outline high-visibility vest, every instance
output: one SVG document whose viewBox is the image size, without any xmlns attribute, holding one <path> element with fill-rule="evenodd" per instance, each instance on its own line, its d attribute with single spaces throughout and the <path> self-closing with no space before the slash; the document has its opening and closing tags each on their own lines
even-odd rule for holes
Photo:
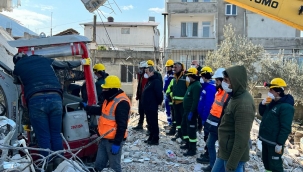
<svg viewBox="0 0 303 172">
<path fill-rule="evenodd" d="M 220 118 L 222 113 L 224 104 L 228 97 L 228 92 L 227 94 L 224 90 L 220 89 L 219 90 L 216 94 L 215 96 L 215 100 L 213 104 L 211 109 L 210 114 L 218 118 Z"/>
<path fill-rule="evenodd" d="M 127 101 L 129 105 L 130 106 L 131 106 L 130 101 L 126 94 L 123 92 L 115 97 L 114 99 L 109 102 L 106 99 L 103 103 L 102 108 L 102 114 L 99 119 L 98 124 L 98 131 L 101 136 L 110 130 L 114 128 L 116 129 L 102 138 L 110 139 L 114 139 L 116 134 L 117 126 L 115 119 L 115 114 L 117 105 L 122 101 Z M 123 137 L 126 138 L 127 136 L 127 129 Z M 130 111 L 128 114 L 128 120 L 130 116 Z"/>
</svg>

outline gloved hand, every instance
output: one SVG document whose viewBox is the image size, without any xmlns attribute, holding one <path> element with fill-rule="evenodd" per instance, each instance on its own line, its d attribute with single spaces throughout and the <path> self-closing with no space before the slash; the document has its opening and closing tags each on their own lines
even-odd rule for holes
<svg viewBox="0 0 303 172">
<path fill-rule="evenodd" d="M 87 103 L 83 102 L 80 102 L 80 107 L 84 108 L 84 110 L 87 106 Z"/>
<path fill-rule="evenodd" d="M 111 152 L 113 155 L 117 155 L 119 153 L 120 147 L 120 146 L 112 144 L 111 151 Z"/>
<path fill-rule="evenodd" d="M 266 98 L 262 100 L 262 105 L 270 104 L 269 103 L 273 100 L 269 97 L 266 97 Z"/>
<path fill-rule="evenodd" d="M 193 114 L 191 111 L 188 115 L 188 121 L 191 121 Z"/>
<path fill-rule="evenodd" d="M 278 145 L 278 143 L 275 147 L 275 152 L 279 154 L 282 154 L 282 145 Z"/>
<path fill-rule="evenodd" d="M 87 59 L 82 59 L 81 62 L 82 65 L 90 65 L 91 63 L 91 59 L 89 58 L 85 58 Z"/>
</svg>

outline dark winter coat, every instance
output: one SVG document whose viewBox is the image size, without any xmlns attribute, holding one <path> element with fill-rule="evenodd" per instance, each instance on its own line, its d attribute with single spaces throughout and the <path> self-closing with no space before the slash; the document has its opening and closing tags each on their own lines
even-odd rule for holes
<svg viewBox="0 0 303 172">
<path fill-rule="evenodd" d="M 163 99 L 162 86 L 161 82 L 158 78 L 158 76 L 154 74 L 154 75 L 148 78 L 148 81 L 143 91 L 141 100 L 143 105 L 144 110 L 157 111 L 158 111 L 158 105 L 160 105 L 162 103 Z"/>
<path fill-rule="evenodd" d="M 259 108 L 259 112 L 262 117 L 262 121 L 260 125 L 259 135 L 259 139 L 268 144 L 273 145 L 279 144 L 280 145 L 284 145 L 288 137 L 291 132 L 291 127 L 294 114 L 294 98 L 290 95 L 286 95 L 277 101 L 273 101 L 269 104 L 267 105 L 263 105 L 261 101 Z"/>
</svg>

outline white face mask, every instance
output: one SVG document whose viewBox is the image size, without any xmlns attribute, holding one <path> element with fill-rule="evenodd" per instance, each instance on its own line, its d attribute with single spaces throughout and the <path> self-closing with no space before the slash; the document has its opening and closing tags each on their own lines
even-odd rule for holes
<svg viewBox="0 0 303 172">
<path fill-rule="evenodd" d="M 229 88 L 229 84 L 225 83 L 227 82 L 222 81 L 222 87 L 225 91 L 229 93 L 232 92 L 232 89 Z"/>
<path fill-rule="evenodd" d="M 148 74 L 146 73 L 144 73 L 144 78 L 149 78 Z"/>
<path fill-rule="evenodd" d="M 190 82 L 190 80 L 188 76 L 186 78 L 186 82 Z"/>
<path fill-rule="evenodd" d="M 268 97 L 272 99 L 275 99 L 274 95 L 272 93 L 268 92 Z"/>
<path fill-rule="evenodd" d="M 98 76 L 94 74 L 94 79 L 98 79 Z"/>
<path fill-rule="evenodd" d="M 197 68 L 197 66 L 195 65 L 191 65 L 191 68 Z"/>
<path fill-rule="evenodd" d="M 200 83 L 203 84 L 204 82 L 203 78 L 200 78 Z"/>
</svg>

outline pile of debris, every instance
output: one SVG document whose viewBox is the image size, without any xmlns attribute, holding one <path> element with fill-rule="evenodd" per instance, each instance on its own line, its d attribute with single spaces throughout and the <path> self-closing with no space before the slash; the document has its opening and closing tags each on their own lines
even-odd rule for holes
<svg viewBox="0 0 303 172">
<path fill-rule="evenodd" d="M 147 139 L 146 130 L 136 131 L 131 129 L 138 123 L 138 116 L 131 118 L 129 125 L 129 136 L 123 148 L 122 159 L 122 170 L 126 172 L 143 171 L 177 171 L 181 172 L 194 171 L 196 172 L 201 171 L 201 167 L 206 166 L 196 162 L 196 158 L 200 156 L 204 151 L 205 142 L 203 140 L 203 131 L 200 135 L 197 131 L 198 138 L 197 149 L 197 155 L 193 157 L 187 157 L 183 156 L 184 150 L 180 149 L 181 140 L 171 141 L 172 136 L 166 136 L 164 128 L 164 125 L 167 125 L 166 120 L 165 112 L 159 112 L 160 140 L 159 146 L 151 146 L 143 142 Z M 250 161 L 246 163 L 245 168 L 247 172 L 265 171 L 261 157 L 262 143 L 257 139 L 260 120 L 256 119 L 253 124 L 251 132 L 252 147 L 250 153 Z M 283 156 L 284 167 L 285 171 L 299 172 L 303 170 L 303 168 L 300 168 L 303 163 L 303 154 L 288 141 L 287 141 L 284 155 Z M 216 142 L 216 146 L 218 150 L 218 145 Z"/>
</svg>

